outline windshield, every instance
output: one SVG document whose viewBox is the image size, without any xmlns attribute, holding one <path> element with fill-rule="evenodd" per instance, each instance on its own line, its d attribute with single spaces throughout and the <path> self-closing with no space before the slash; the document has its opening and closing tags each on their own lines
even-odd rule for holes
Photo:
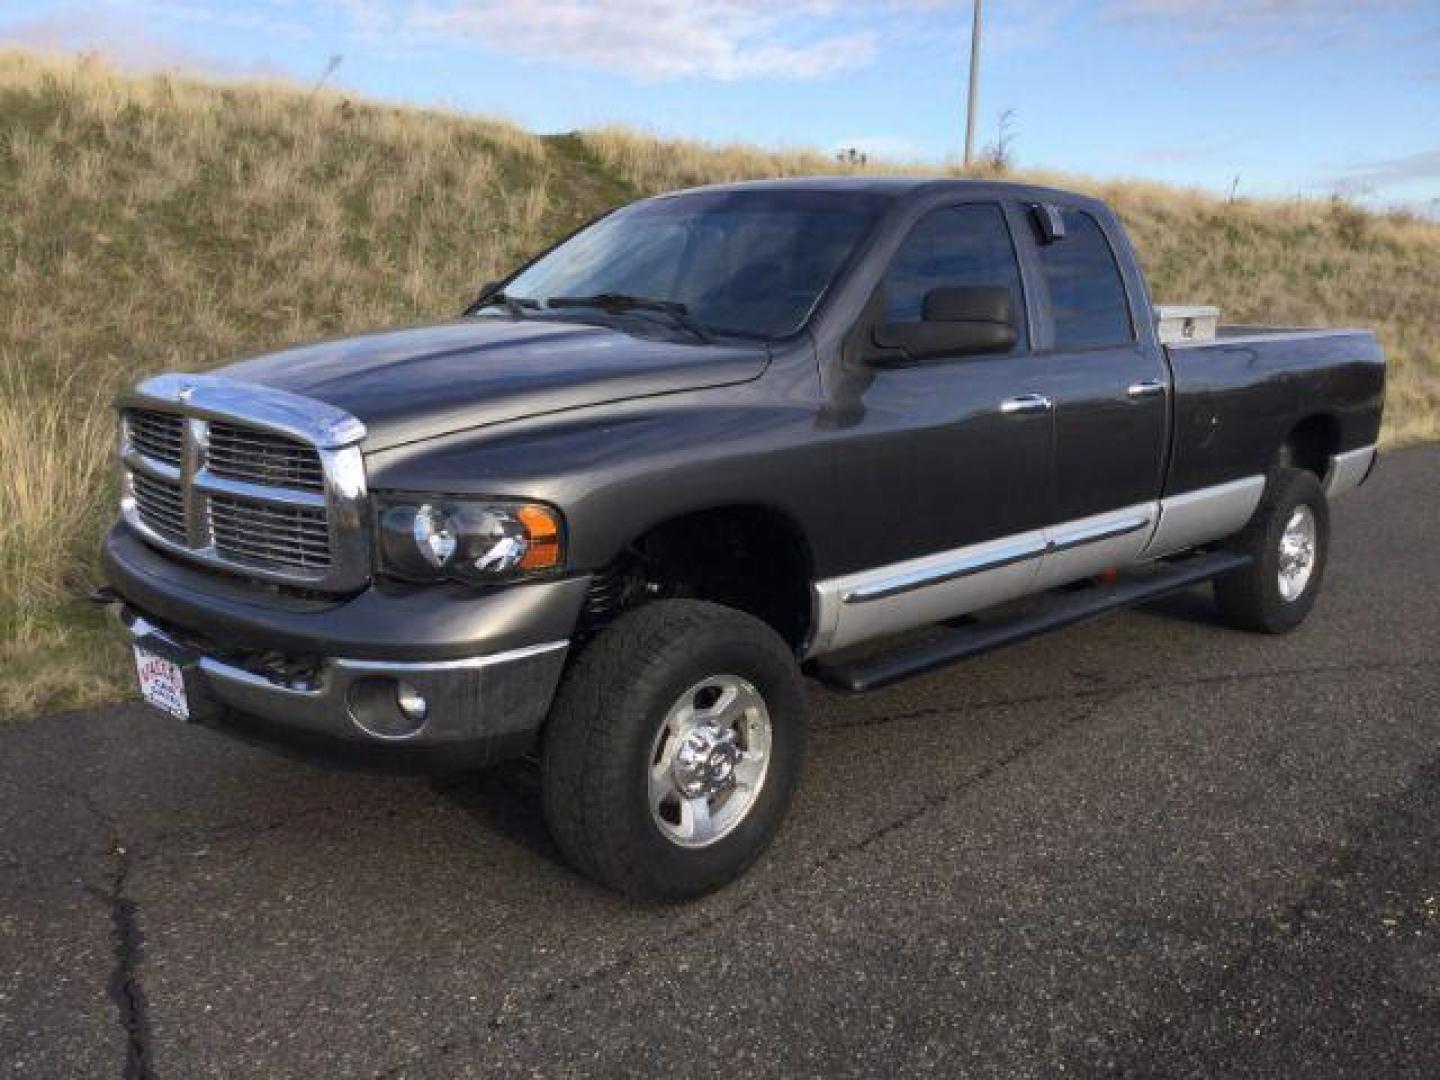
<svg viewBox="0 0 1440 1080">
<path fill-rule="evenodd" d="M 870 193 L 798 191 L 702 192 L 650 200 L 616 211 L 546 254 L 504 286 L 511 314 L 544 308 L 554 299 L 569 312 L 585 306 L 574 301 L 592 297 L 614 310 L 617 297 L 676 304 L 694 325 L 710 333 L 769 338 L 781 337 L 797 331 L 881 210 L 882 198 Z"/>
</svg>

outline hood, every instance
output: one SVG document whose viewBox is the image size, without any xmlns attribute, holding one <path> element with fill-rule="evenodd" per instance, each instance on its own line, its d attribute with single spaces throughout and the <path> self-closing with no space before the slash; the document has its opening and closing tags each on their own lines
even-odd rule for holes
<svg viewBox="0 0 1440 1080">
<path fill-rule="evenodd" d="M 351 414 L 367 425 L 366 450 L 377 450 L 457 431 L 545 413 L 658 394 L 732 384 L 759 377 L 768 362 L 768 351 L 760 344 L 701 344 L 640 338 L 609 327 L 545 321 L 471 319 L 438 325 L 371 334 L 287 349 L 230 365 L 216 374 L 316 398 Z"/>
</svg>

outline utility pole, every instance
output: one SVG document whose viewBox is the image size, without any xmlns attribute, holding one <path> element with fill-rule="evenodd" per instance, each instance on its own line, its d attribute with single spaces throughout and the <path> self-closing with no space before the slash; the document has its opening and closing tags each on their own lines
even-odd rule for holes
<svg viewBox="0 0 1440 1080">
<path fill-rule="evenodd" d="M 972 165 L 980 56 L 982 8 L 982 0 L 974 0 L 967 105 L 964 157 L 964 165 L 967 169 Z"/>
</svg>

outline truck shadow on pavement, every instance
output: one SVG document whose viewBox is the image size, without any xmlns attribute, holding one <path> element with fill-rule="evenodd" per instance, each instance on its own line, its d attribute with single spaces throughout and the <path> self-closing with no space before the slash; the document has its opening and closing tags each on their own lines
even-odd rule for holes
<svg viewBox="0 0 1440 1080">
<path fill-rule="evenodd" d="M 485 769 L 433 778 L 429 784 L 435 794 L 473 819 L 479 828 L 513 843 L 531 853 L 568 869 L 544 822 L 541 783 L 538 765 L 530 759 L 503 763 Z"/>
<path fill-rule="evenodd" d="M 1144 615 L 1193 625 L 1228 629 L 1215 604 L 1210 588 L 1205 586 L 1189 589 L 1168 595 L 1135 607 L 1133 611 Z"/>
</svg>

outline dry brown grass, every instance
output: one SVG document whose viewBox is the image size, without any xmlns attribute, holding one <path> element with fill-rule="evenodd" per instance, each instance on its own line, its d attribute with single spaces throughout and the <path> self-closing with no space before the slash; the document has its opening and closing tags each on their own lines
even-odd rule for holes
<svg viewBox="0 0 1440 1080">
<path fill-rule="evenodd" d="M 553 179 L 555 156 L 544 141 L 509 124 L 478 118 L 367 106 L 280 86 L 204 84 L 168 76 L 123 79 L 98 62 L 0 53 L 0 456 L 6 475 L 0 501 L 0 716 L 74 704 L 115 692 L 114 673 L 124 667 L 113 651 L 94 657 L 101 630 L 79 600 L 93 578 L 94 549 L 110 507 L 111 396 L 137 374 L 168 368 L 200 368 L 279 343 L 440 316 L 459 310 L 475 285 L 575 223 L 582 210 Z"/>
<path fill-rule="evenodd" d="M 5 676 L 0 685 L 0 713 L 27 711 L 60 700 L 76 704 L 113 696 L 118 656 L 96 637 L 94 622 L 73 618 L 74 609 L 90 586 L 90 559 L 77 558 L 77 541 L 86 548 L 99 542 L 101 526 L 111 503 L 108 459 L 115 439 L 106 404 L 94 387 L 82 384 L 75 376 L 52 377 L 48 393 L 8 351 L 0 355 L 0 462 L 4 462 L 6 481 L 0 488 L 0 667 Z"/>
<path fill-rule="evenodd" d="M 498 120 L 366 104 L 283 85 L 206 83 L 172 76 L 122 77 L 95 61 L 0 52 L 0 458 L 6 473 L 0 512 L 0 716 L 80 703 L 115 693 L 126 660 L 78 598 L 92 581 L 95 543 L 111 512 L 109 398 L 136 375 L 168 368 L 196 369 L 291 341 L 445 316 L 458 310 L 475 286 L 576 223 L 637 194 L 729 179 L 856 171 L 816 152 L 664 141 L 616 127 L 542 139 Z M 1369 325 L 1378 328 L 1393 363 L 1386 438 L 1391 444 L 1440 434 L 1440 331 L 1440 225 L 1373 216 L 1342 203 L 1226 201 L 1146 183 L 1039 177 L 1099 192 L 1113 202 L 1131 228 L 1161 300 L 1218 302 L 1231 320 Z M 872 163 L 866 173 L 954 172 Z"/>
</svg>

